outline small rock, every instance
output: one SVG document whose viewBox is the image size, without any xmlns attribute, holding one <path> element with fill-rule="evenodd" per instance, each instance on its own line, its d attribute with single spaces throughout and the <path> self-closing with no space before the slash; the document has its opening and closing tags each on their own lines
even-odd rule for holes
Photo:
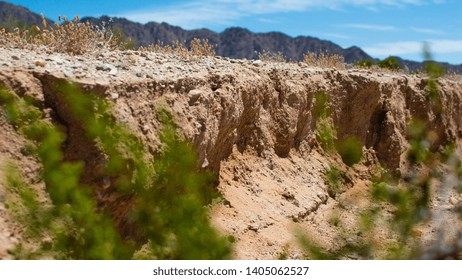
<svg viewBox="0 0 462 280">
<path fill-rule="evenodd" d="M 248 225 L 247 229 L 248 227 L 248 229 L 253 231 L 255 232 L 259 232 L 260 228 L 260 226 L 256 224 L 250 224 L 252 225 Z"/>
<path fill-rule="evenodd" d="M 97 71 L 98 70 L 109 72 L 113 72 L 113 70 L 117 71 L 116 67 L 110 64 L 104 63 L 99 63 L 95 66 Z"/>
<path fill-rule="evenodd" d="M 112 99 L 118 99 L 119 98 L 119 94 L 115 93 L 112 93 L 110 94 Z"/>
<path fill-rule="evenodd" d="M 76 69 L 77 69 L 81 67 L 81 65 L 77 64 L 72 64 L 68 66 L 71 68 Z"/>
<path fill-rule="evenodd" d="M 264 65 L 264 62 L 260 60 L 257 60 L 253 62 L 253 65 L 259 67 Z"/>
<path fill-rule="evenodd" d="M 72 71 L 68 70 L 64 70 L 63 73 L 65 77 L 70 78 L 74 77 L 74 75 Z"/>
<path fill-rule="evenodd" d="M 45 67 L 46 66 L 46 62 L 38 60 L 34 62 L 35 65 L 39 67 Z"/>
<path fill-rule="evenodd" d="M 66 61 L 56 56 L 52 56 L 54 57 L 49 57 L 44 60 L 48 61 L 52 61 L 58 64 L 59 65 L 65 64 L 63 63 Z"/>
<path fill-rule="evenodd" d="M 147 135 L 149 133 L 150 129 L 148 125 L 144 125 L 142 128 L 142 131 L 144 135 Z"/>
<path fill-rule="evenodd" d="M 188 102 L 190 106 L 191 105 L 194 104 L 200 97 L 202 93 L 202 91 L 197 89 L 192 89 L 194 90 L 190 90 L 188 94 L 189 100 Z"/>
<path fill-rule="evenodd" d="M 203 168 L 207 168 L 205 167 L 209 166 L 209 162 L 207 158 L 205 158 L 204 161 L 201 166 Z"/>
<path fill-rule="evenodd" d="M 457 205 L 458 203 L 458 199 L 456 197 L 452 197 L 449 199 L 449 203 L 453 205 Z"/>
<path fill-rule="evenodd" d="M 293 253 L 292 258 L 292 259 L 297 260 L 301 259 L 302 257 L 303 256 L 299 253 Z"/>
<path fill-rule="evenodd" d="M 20 60 L 20 59 L 17 55 L 13 55 L 10 57 L 14 60 Z"/>
<path fill-rule="evenodd" d="M 12 244 L 17 244 L 19 241 L 16 237 L 12 236 L 11 237 L 10 235 L 9 240 Z"/>
</svg>

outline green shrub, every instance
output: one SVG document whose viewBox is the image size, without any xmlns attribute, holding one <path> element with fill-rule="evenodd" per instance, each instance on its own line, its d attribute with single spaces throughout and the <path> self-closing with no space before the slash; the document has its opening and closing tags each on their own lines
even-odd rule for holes
<svg viewBox="0 0 462 280">
<path fill-rule="evenodd" d="M 326 173 L 327 184 L 328 190 L 327 190 L 330 197 L 335 198 L 337 194 L 341 191 L 342 186 L 344 185 L 345 181 L 344 179 L 346 175 L 344 171 L 341 170 L 334 166 L 331 166 L 327 172 Z"/>
<path fill-rule="evenodd" d="M 355 66 L 369 68 L 373 66 L 374 65 L 376 64 L 371 60 L 369 59 L 363 59 L 365 60 L 361 60 L 354 63 Z"/>
<path fill-rule="evenodd" d="M 402 67 L 399 63 L 397 59 L 397 58 L 391 56 L 389 57 L 384 59 L 378 62 L 377 64 L 380 68 L 384 68 L 392 70 L 397 70 L 402 69 Z"/>
<path fill-rule="evenodd" d="M 335 151 L 336 130 L 333 124 L 331 116 L 331 112 L 328 103 L 328 98 L 326 92 L 319 92 L 315 94 L 314 115 L 316 122 L 316 137 L 320 144 L 323 149 L 327 151 Z"/>
</svg>

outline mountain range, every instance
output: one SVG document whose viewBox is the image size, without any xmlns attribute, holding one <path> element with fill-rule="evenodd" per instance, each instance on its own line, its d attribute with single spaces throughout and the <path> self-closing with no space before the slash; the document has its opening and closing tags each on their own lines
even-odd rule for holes
<svg viewBox="0 0 462 280">
<path fill-rule="evenodd" d="M 95 25 L 101 25 L 102 21 L 109 24 L 115 29 L 123 33 L 124 37 L 133 39 L 136 45 L 143 46 L 159 42 L 169 44 L 175 41 L 184 42 L 188 45 L 193 38 L 208 39 L 210 43 L 216 46 L 215 51 L 220 56 L 235 58 L 258 59 L 259 53 L 266 51 L 272 53 L 282 53 L 286 59 L 300 61 L 307 52 L 326 52 L 330 54 L 342 55 L 347 63 L 352 63 L 363 60 L 377 61 L 357 46 L 353 46 L 345 49 L 334 43 L 329 41 L 307 36 L 291 37 L 280 32 L 254 33 L 244 28 L 236 27 L 229 28 L 220 33 L 205 29 L 186 30 L 166 23 L 151 22 L 144 24 L 137 23 L 123 18 L 110 18 L 106 15 L 99 18 L 85 17 L 80 21 L 89 22 Z M 41 25 L 41 16 L 21 6 L 11 4 L 0 0 L 0 22 L 9 25 Z M 422 63 L 402 59 L 397 57 L 398 62 L 412 71 L 422 69 Z M 462 65 L 442 64 L 449 72 L 462 73 Z"/>
</svg>

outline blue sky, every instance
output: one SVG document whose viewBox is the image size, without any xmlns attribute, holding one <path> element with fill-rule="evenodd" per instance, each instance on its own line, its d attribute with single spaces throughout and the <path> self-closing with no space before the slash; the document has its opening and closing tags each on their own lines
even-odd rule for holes
<svg viewBox="0 0 462 280">
<path fill-rule="evenodd" d="M 186 29 L 205 28 L 220 32 L 229 27 L 238 26 L 246 28 L 254 32 L 280 31 L 291 36 L 311 36 L 331 41 L 343 47 L 358 46 L 374 57 L 383 58 L 392 55 L 414 60 L 422 60 L 422 42 L 429 42 L 435 59 L 456 64 L 462 64 L 462 1 L 457 0 L 264 0 L 198 0 L 188 1 L 178 0 L 164 1 L 132 0 L 128 1 L 116 0 L 12 0 L 7 2 L 22 5 L 37 13 L 41 13 L 55 21 L 59 15 L 71 17 L 75 15 L 84 16 L 97 16 L 104 15 L 124 17 L 134 21 L 145 23 L 149 21 L 164 22 L 182 27 Z"/>
</svg>

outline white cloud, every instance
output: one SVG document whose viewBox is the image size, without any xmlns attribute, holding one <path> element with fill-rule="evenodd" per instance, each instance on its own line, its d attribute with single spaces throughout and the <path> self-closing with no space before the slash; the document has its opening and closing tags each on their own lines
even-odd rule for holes
<svg viewBox="0 0 462 280">
<path fill-rule="evenodd" d="M 257 19 L 259 22 L 272 24 L 276 23 L 279 23 L 279 21 L 274 19 L 268 18 L 259 18 Z"/>
<path fill-rule="evenodd" d="M 346 39 L 352 39 L 352 37 L 345 34 L 333 33 L 321 33 L 320 35 L 323 37 L 329 38 Z"/>
<path fill-rule="evenodd" d="M 428 28 L 423 28 L 411 27 L 410 29 L 415 32 L 419 33 L 435 35 L 443 35 L 447 33 L 441 30 Z"/>
<path fill-rule="evenodd" d="M 403 7 L 409 5 L 421 5 L 429 2 L 442 0 L 267 0 L 197 0 L 185 3 L 173 5 L 161 8 L 157 7 L 155 8 L 136 11 L 130 11 L 117 15 L 125 17 L 132 20 L 145 23 L 151 21 L 162 22 L 162 21 L 188 28 L 193 28 L 202 27 L 205 25 L 228 25 L 246 16 L 271 14 L 285 12 L 299 12 L 316 9 L 329 9 L 334 10 L 351 7 L 363 7 L 369 9 L 379 9 L 386 6 L 391 7 Z"/>
<path fill-rule="evenodd" d="M 395 28 L 394 26 L 386 25 L 380 25 L 362 24 L 344 24 L 346 25 L 341 25 L 341 27 L 350 28 L 361 29 L 377 31 L 390 31 L 395 30 Z"/>
<path fill-rule="evenodd" d="M 382 43 L 363 48 L 368 54 L 379 57 L 391 55 L 400 56 L 400 55 L 421 54 L 423 49 L 423 42 L 413 41 L 399 41 L 401 42 Z M 437 54 L 458 53 L 462 54 L 462 40 L 432 40 L 428 41 L 431 51 Z"/>
<path fill-rule="evenodd" d="M 137 11 L 128 12 L 119 16 L 125 17 L 131 20 L 144 23 L 151 21 L 164 22 L 175 25 L 179 25 L 185 28 L 193 28 L 204 27 L 204 22 L 222 25 L 227 25 L 233 20 L 240 18 L 241 14 L 236 11 L 223 9 L 218 5 L 211 3 L 208 5 L 201 5 L 197 2 L 193 2 L 191 3 L 185 4 L 173 7 L 170 9 L 160 9 Z"/>
</svg>

